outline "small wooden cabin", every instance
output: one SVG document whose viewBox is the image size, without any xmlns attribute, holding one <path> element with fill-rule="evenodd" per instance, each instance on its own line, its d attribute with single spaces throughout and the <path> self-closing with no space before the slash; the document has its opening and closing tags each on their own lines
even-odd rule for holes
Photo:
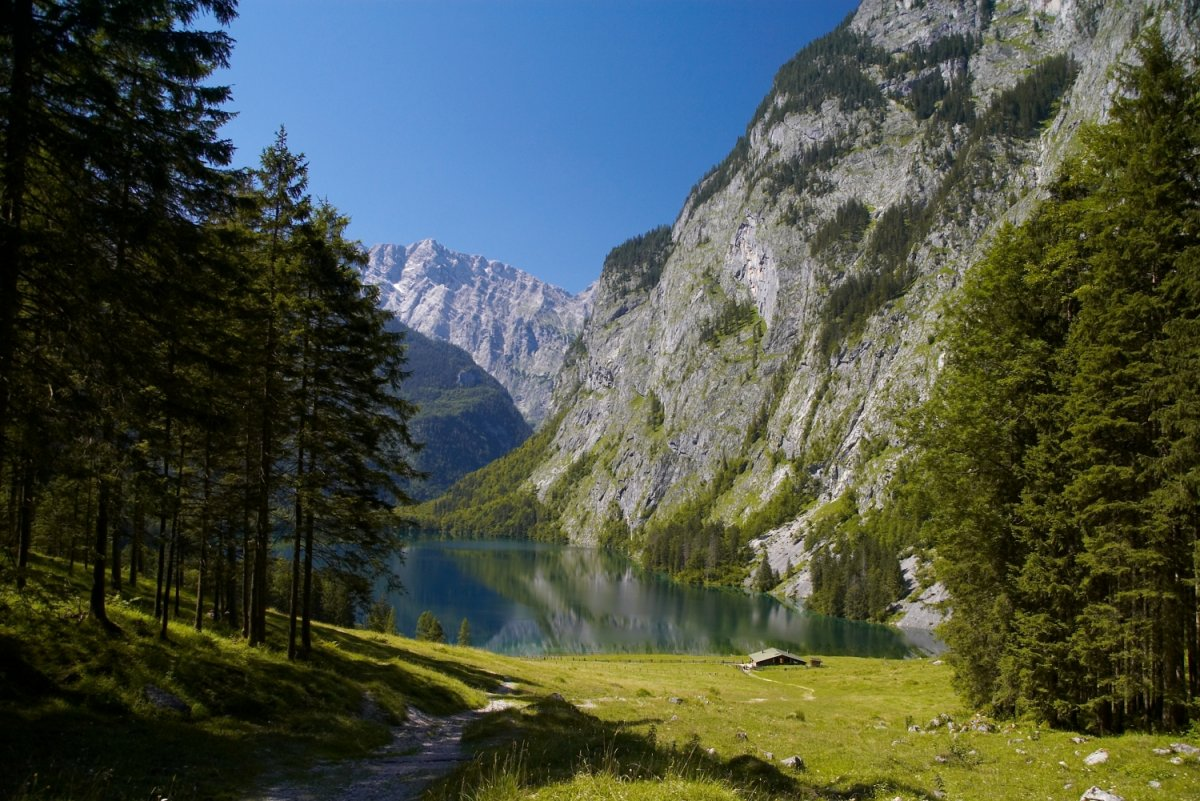
<svg viewBox="0 0 1200 801">
<path fill-rule="evenodd" d="M 750 654 L 749 660 L 752 667 L 757 668 L 770 666 L 791 665 L 805 666 L 806 662 L 802 659 L 788 652 L 773 648 L 770 648 Z"/>
</svg>

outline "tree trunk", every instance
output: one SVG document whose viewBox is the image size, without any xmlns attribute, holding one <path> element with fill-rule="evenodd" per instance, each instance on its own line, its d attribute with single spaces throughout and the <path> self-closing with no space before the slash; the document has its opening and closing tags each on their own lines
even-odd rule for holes
<svg viewBox="0 0 1200 801">
<path fill-rule="evenodd" d="M 208 541 L 210 534 L 211 472 L 212 450 L 211 430 L 206 430 L 205 434 L 204 457 L 204 473 L 202 497 L 202 506 L 199 533 L 198 575 L 196 589 L 196 600 L 194 626 L 197 631 L 201 631 L 203 627 L 204 583 Z M 214 590 L 214 595 L 218 595 L 218 591 Z"/>
<path fill-rule="evenodd" d="M 132 589 L 137 587 L 138 575 L 141 568 L 144 527 L 145 527 L 145 511 L 140 496 L 135 504 L 132 526 L 129 565 L 129 585 Z"/>
<path fill-rule="evenodd" d="M 311 509 L 306 512 L 305 529 L 305 544 L 304 567 L 302 623 L 301 632 L 301 655 L 306 658 L 312 651 L 311 638 L 312 600 L 313 590 L 313 554 L 314 524 L 313 513 Z"/>
<path fill-rule="evenodd" d="M 251 627 L 250 620 L 251 609 L 253 564 L 254 556 L 251 533 L 251 524 L 253 497 L 248 488 L 244 497 L 243 508 L 242 536 L 243 556 L 242 585 L 242 632 L 245 639 L 249 640 Z M 247 488 L 251 487 L 252 465 L 249 444 L 247 446 L 245 461 L 245 475 Z"/>
<path fill-rule="evenodd" d="M 165 512 L 160 519 L 160 527 L 158 543 L 155 602 L 155 618 L 159 619 L 162 613 L 164 594 L 164 588 L 166 545 L 166 534 L 165 530 L 166 522 Z"/>
<path fill-rule="evenodd" d="M 238 621 L 237 588 L 236 580 L 237 570 L 237 560 L 236 547 L 231 540 L 228 546 L 227 558 L 228 562 L 226 597 L 226 617 L 228 624 L 232 627 L 237 625 Z"/>
<path fill-rule="evenodd" d="M 121 592 L 121 527 L 118 521 L 113 527 L 111 539 L 111 584 L 113 592 L 117 593 Z M 120 520 L 121 498 L 120 486 L 118 485 L 116 496 L 113 501 L 114 518 Z"/>
<path fill-rule="evenodd" d="M 3 179 L 0 183 L 0 213 L 3 223 L 0 227 L 0 465 L 5 463 L 7 455 L 6 439 L 9 414 L 9 401 L 13 384 L 13 358 L 16 352 L 16 322 L 20 306 L 19 277 L 23 270 L 24 200 L 29 153 L 34 39 L 34 0 L 16 0 L 10 7 L 11 55 L 8 95 Z"/>
<path fill-rule="evenodd" d="M 180 617 L 180 591 L 183 581 L 183 554 L 184 544 L 180 536 L 178 527 L 179 523 L 177 518 L 176 527 L 176 533 L 174 538 L 178 543 L 175 565 L 176 574 L 174 584 L 174 613 L 176 617 Z"/>
<path fill-rule="evenodd" d="M 17 571 L 16 586 L 20 590 L 26 586 L 29 555 L 31 543 L 32 520 L 34 512 L 34 488 L 32 460 L 25 456 L 21 461 L 20 493 L 17 514 Z"/>
<path fill-rule="evenodd" d="M 93 581 L 91 590 L 89 610 L 92 617 L 106 626 L 110 624 L 106 613 L 105 602 L 105 555 L 107 544 L 109 521 L 109 506 L 111 490 L 108 479 L 103 473 L 99 479 L 99 488 L 97 514 L 94 533 L 94 544 L 92 549 L 93 567 Z"/>
<path fill-rule="evenodd" d="M 203 631 L 205 566 L 207 557 L 205 541 L 202 535 L 200 542 L 200 547 L 198 559 L 198 574 L 196 588 L 196 599 L 194 625 L 195 631 Z"/>
<path fill-rule="evenodd" d="M 173 567 L 176 556 L 176 541 L 178 537 L 178 529 L 173 527 L 162 580 L 163 591 L 161 609 L 161 618 L 160 639 L 168 640 L 169 605 L 172 578 L 174 571 Z"/>
<path fill-rule="evenodd" d="M 300 598 L 302 540 L 303 536 L 303 519 L 301 495 L 298 491 L 295 503 L 295 525 L 291 571 L 291 580 L 289 606 L 289 633 L 287 654 L 289 660 L 294 660 L 297 655 L 297 641 Z M 301 461 L 303 456 L 301 452 Z"/>
<path fill-rule="evenodd" d="M 297 437 L 296 489 L 294 511 L 294 530 L 289 611 L 288 660 L 296 660 L 297 652 L 298 619 L 300 614 L 301 592 L 301 562 L 304 521 L 304 509 L 305 455 L 304 444 L 306 415 L 302 412 L 299 419 Z M 302 398 L 307 385 L 307 375 L 301 381 Z M 307 339 L 304 349 L 307 353 Z"/>
</svg>

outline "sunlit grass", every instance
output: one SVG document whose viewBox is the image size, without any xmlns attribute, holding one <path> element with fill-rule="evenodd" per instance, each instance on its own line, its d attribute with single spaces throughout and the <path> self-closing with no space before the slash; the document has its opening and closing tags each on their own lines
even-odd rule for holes
<svg viewBox="0 0 1200 801">
<path fill-rule="evenodd" d="M 53 563 L 39 560 L 27 591 L 17 594 L 6 580 L 0 589 L 0 765 L 0 797 L 101 799 L 106 798 L 239 798 L 265 775 L 298 770 L 316 759 L 361 757 L 390 740 L 389 725 L 402 721 L 410 704 L 437 715 L 480 706 L 497 679 L 476 669 L 459 667 L 447 653 L 408 650 L 401 641 L 323 626 L 315 628 L 316 650 L 308 662 L 289 662 L 284 652 L 286 619 L 270 615 L 267 647 L 248 647 L 239 635 L 218 624 L 196 633 L 187 614 L 171 624 L 165 642 L 144 600 L 127 601 L 113 595 L 106 606 L 120 633 L 110 635 L 85 615 L 86 579 L 81 572 L 72 576 Z M 170 707 L 151 698 L 170 698 Z"/>
<path fill-rule="evenodd" d="M 25 801 L 127 799 L 242 799 L 273 777 L 300 776 L 315 759 L 358 759 L 389 740 L 389 727 L 414 707 L 435 715 L 483 706 L 489 693 L 501 693 L 516 705 L 470 724 L 463 740 L 474 759 L 430 789 L 431 798 L 491 800 L 595 798 L 658 799 L 695 798 L 963 799 L 1075 801 L 1092 784 L 1133 798 L 1200 799 L 1200 760 L 1153 752 L 1180 741 L 1198 744 L 1196 736 L 1162 734 L 1085 739 L 1071 732 L 1047 731 L 1028 721 L 999 722 L 991 732 L 944 725 L 944 715 L 963 725 L 973 718 L 952 691 L 950 667 L 931 660 L 887 660 L 824 656 L 823 668 L 773 668 L 747 674 L 733 665 L 745 657 L 609 656 L 520 659 L 482 651 L 324 626 L 315 628 L 316 652 L 308 663 L 289 663 L 280 649 L 285 641 L 282 617 L 271 617 L 270 648 L 249 648 L 237 634 L 216 626 L 198 634 L 182 621 L 172 623 L 169 642 L 162 642 L 143 601 L 109 603 L 121 635 L 110 637 L 86 618 L 86 582 L 42 560 L 29 589 L 19 597 L 6 581 L 0 588 L 0 780 L 0 796 Z M 174 712 L 149 701 L 148 685 L 172 694 L 186 711 Z M 1108 761 L 1089 768 L 1083 758 L 1103 748 Z M 783 762 L 794 755 L 803 759 L 802 770 Z"/>
</svg>

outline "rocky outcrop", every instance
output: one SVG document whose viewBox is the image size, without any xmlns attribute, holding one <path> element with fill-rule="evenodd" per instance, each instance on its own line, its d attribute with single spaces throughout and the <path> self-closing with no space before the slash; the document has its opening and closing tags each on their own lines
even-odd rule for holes
<svg viewBox="0 0 1200 801">
<path fill-rule="evenodd" d="M 940 310 L 1003 222 L 1023 220 L 1046 192 L 1081 125 L 1103 117 L 1113 90 L 1110 66 L 1130 53 L 1130 43 L 1148 16 L 1158 16 L 1170 43 L 1194 54 L 1196 15 L 1178 2 L 1103 3 L 1096 0 L 1029 0 L 998 4 L 964 0 L 865 0 L 848 25 L 808 48 L 785 68 L 731 156 L 696 186 L 671 230 L 671 252 L 654 284 L 631 292 L 627 282 L 600 280 L 582 343 L 557 381 L 555 404 L 564 413 L 549 455 L 531 478 L 544 498 L 553 486 L 566 531 L 577 541 L 592 541 L 615 516 L 635 533 L 705 493 L 713 494 L 711 516 L 739 526 L 797 482 L 816 487 L 817 504 L 758 539 L 776 571 L 803 567 L 812 517 L 822 504 L 851 492 L 862 510 L 880 503 L 904 446 L 896 421 L 925 397 L 943 356 L 936 337 Z M 1008 123 L 1003 98 L 1051 58 L 1063 85 L 1032 128 Z M 714 491 L 713 479 L 732 463 L 740 466 L 734 478 Z M 588 470 L 567 470 L 586 455 Z"/>
<path fill-rule="evenodd" d="M 366 282 L 379 286 L 382 304 L 407 326 L 423 334 L 459 346 L 508 390 L 527 421 L 536 426 L 546 415 L 555 378 L 562 366 L 565 355 L 581 330 L 588 313 L 590 292 L 573 295 L 504 263 L 451 251 L 430 238 L 408 246 L 385 244 L 372 246 L 363 276 Z"/>
</svg>

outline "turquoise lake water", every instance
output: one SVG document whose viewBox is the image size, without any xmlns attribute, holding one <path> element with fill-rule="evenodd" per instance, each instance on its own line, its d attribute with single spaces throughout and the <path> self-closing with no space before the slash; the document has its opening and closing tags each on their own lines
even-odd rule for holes
<svg viewBox="0 0 1200 801">
<path fill-rule="evenodd" d="M 517 541 L 420 540 L 409 544 L 393 569 L 406 590 L 392 595 L 399 632 L 412 636 L 419 613 L 428 609 L 440 620 L 449 642 L 454 642 L 462 618 L 469 620 L 472 644 L 495 652 L 518 655 L 615 653 L 743 654 L 773 646 L 804 655 L 845 655 L 901 658 L 937 649 L 937 643 L 928 634 L 810 614 L 761 594 L 681 585 L 640 569 L 627 559 L 603 550 Z"/>
</svg>

